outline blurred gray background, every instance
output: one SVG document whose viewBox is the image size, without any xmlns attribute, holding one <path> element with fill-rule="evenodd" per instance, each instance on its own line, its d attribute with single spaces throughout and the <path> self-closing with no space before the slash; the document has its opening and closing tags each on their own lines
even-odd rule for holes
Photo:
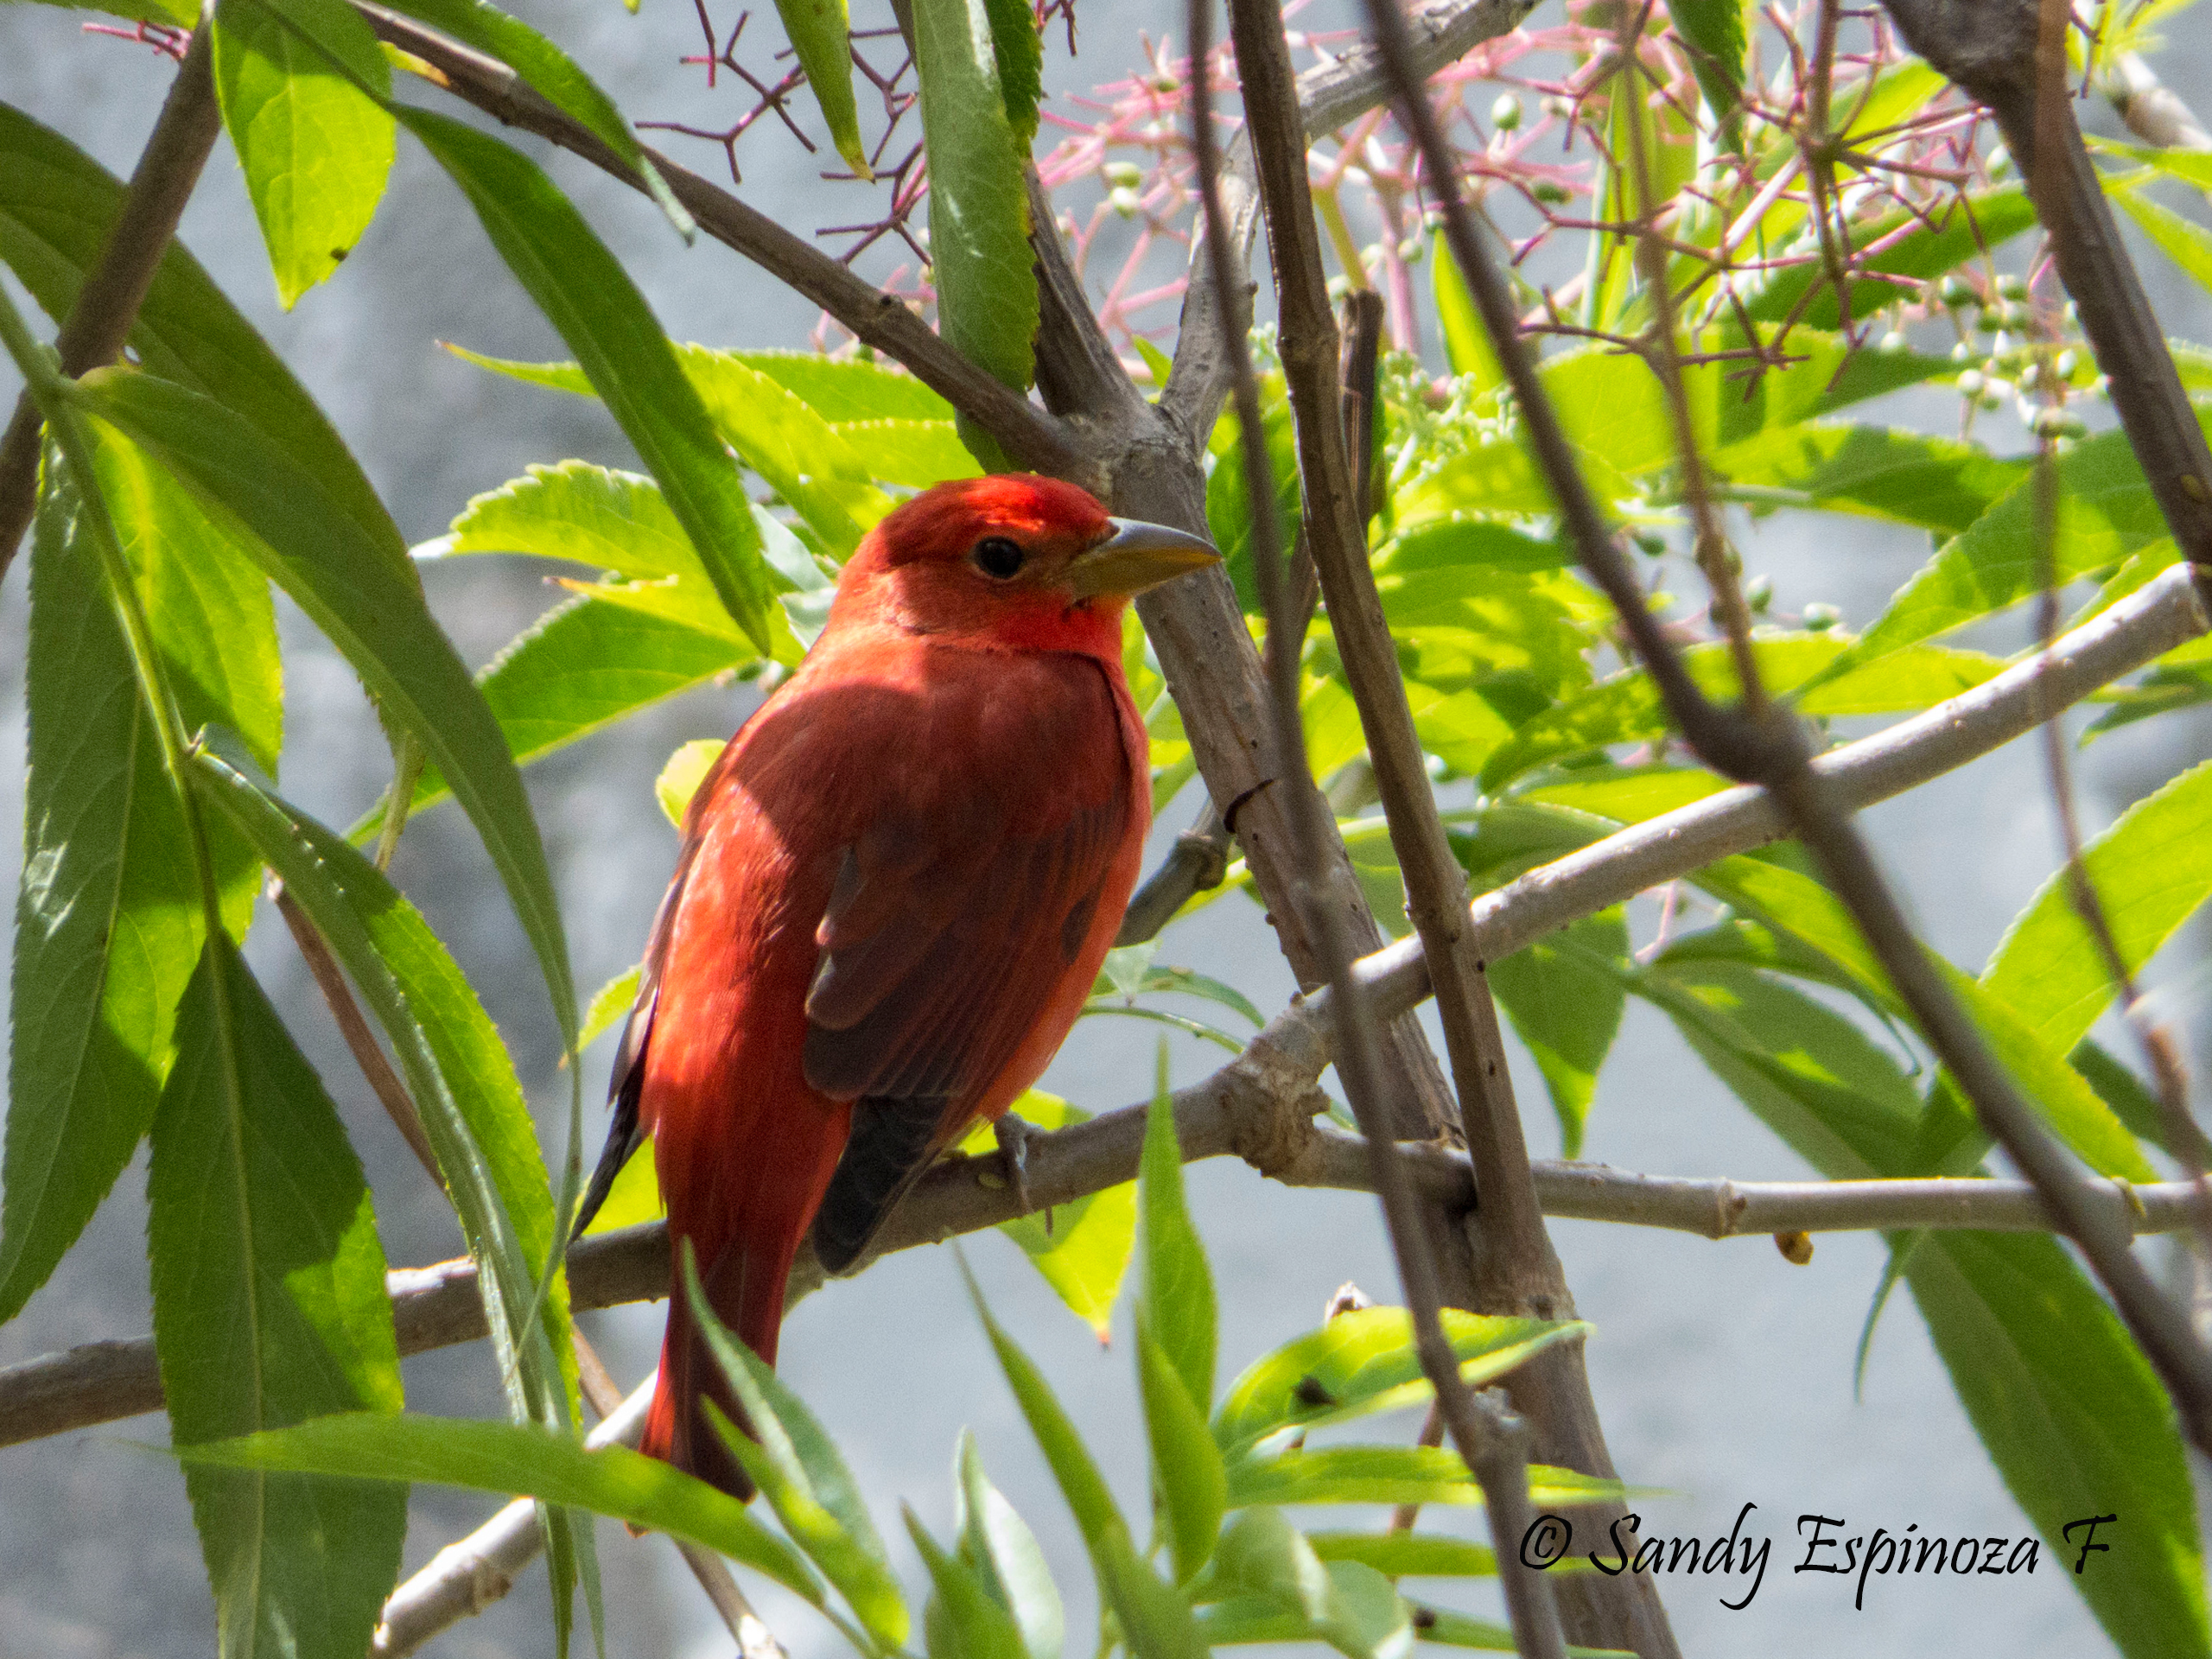
<svg viewBox="0 0 2212 1659">
<path fill-rule="evenodd" d="M 1588 1364 L 1623 1475 L 1680 1495 L 1644 1503 L 1648 1533 L 1723 1535 L 1745 1502 L 1776 1549 L 1764 1586 L 1746 1611 L 1724 1611 L 1711 1580 L 1672 1580 L 1664 1592 L 1686 1652 L 1718 1656 L 2072 1656 L 2107 1648 L 2055 1560 L 2028 1578 L 1876 1580 L 1857 1611 L 1847 1580 L 1789 1575 L 1798 1513 L 1956 1535 L 2028 1532 L 1982 1452 L 1907 1298 L 1891 1307 L 1855 1401 L 1852 1356 L 1883 1255 L 1876 1238 L 1826 1234 L 1809 1268 L 1792 1268 L 1762 1238 L 1715 1244 L 1679 1235 L 1562 1222 L 1554 1234 L 1592 1337 Z M 437 340 L 525 359 L 564 354 L 491 251 L 464 202 L 416 147 L 403 142 L 385 206 L 335 280 L 283 314 L 231 152 L 219 145 L 183 224 L 183 239 L 302 376 L 346 435 L 411 540 L 436 535 L 466 499 L 542 460 L 632 458 L 598 406 L 491 378 L 435 349 Z M 961 1427 L 976 1431 L 989 1470 L 1044 1540 L 1069 1599 L 1071 1656 L 1090 1643 L 1092 1596 L 1077 1535 L 967 1309 L 949 1251 L 903 1254 L 804 1303 L 786 1329 L 783 1369 L 844 1446 L 911 1583 L 921 1571 L 895 1523 L 900 1498 L 942 1535 L 950 1522 L 950 1459 Z M 162 1435 L 152 1418 L 0 1452 L 0 1659 L 166 1659 L 212 1649 L 212 1613 L 181 1479 L 168 1461 L 131 1445 Z M 727 735 L 753 703 L 743 687 L 697 692 L 535 768 L 530 780 L 562 892 L 580 985 L 592 987 L 634 962 L 676 848 L 650 785 L 679 741 Z M 2055 836 L 2036 751 L 2020 745 L 1869 816 L 1872 830 L 1936 945 L 1975 967 L 2055 861 Z M 1331 1291 L 1349 1279 L 1385 1300 L 1396 1290 L 1376 1209 L 1362 1196 L 1285 1192 L 1230 1161 L 1190 1171 L 1222 1293 L 1222 1376 L 1316 1321 Z M 1632 1004 L 1590 1118 L 1587 1156 L 1649 1172 L 1787 1179 L 1806 1172 L 1710 1077 L 1660 1018 Z M 537 974 L 471 830 L 448 807 L 410 827 L 395 871 L 486 994 L 559 1153 L 566 1098 Z M 650 207 L 569 157 L 551 169 L 615 247 L 674 336 L 740 346 L 803 345 L 813 310 L 716 245 L 684 249 Z M 0 93 L 127 175 L 172 69 L 142 46 L 81 35 L 86 16 L 19 4 L 0 12 Z M 1001 1238 L 969 1247 L 988 1294 L 1101 1449 L 1127 1511 L 1145 1510 L 1141 1435 L 1125 1340 L 1102 1348 Z M 372 1173 L 386 1251 L 396 1266 L 455 1254 L 457 1230 L 361 1084 L 281 929 L 264 917 L 249 954 L 342 1107 Z M 634 17 L 612 0 L 517 6 L 582 59 L 630 114 L 727 124 L 744 105 L 674 61 L 701 38 L 688 7 L 652 0 Z M 290 652 L 285 791 L 328 823 L 348 823 L 383 786 L 389 758 L 350 671 L 280 600 Z M 0 1363 L 148 1328 L 141 1160 L 50 1282 L 0 1335 Z M 1825 599 L 1859 625 L 1926 553 L 1922 538 L 1871 524 L 1797 524 L 1781 517 L 1749 537 L 1748 563 L 1773 575 L 1780 608 Z M 601 1529 L 612 1654 L 708 1659 L 730 1645 L 666 1541 Z M 471 560 L 428 571 L 431 600 L 467 658 L 482 662 L 554 600 L 535 570 Z M 2205 724 L 2168 719 L 2097 744 L 2080 766 L 2083 810 L 2093 829 L 2212 747 Z M 1293 988 L 1255 906 L 1232 896 L 1169 933 L 1162 957 L 1228 978 L 1271 1011 Z M 874 213 L 766 121 L 741 146 L 745 199 L 800 232 Z M 1140 66 L 1135 37 L 1180 34 L 1181 7 L 1152 0 L 1080 0 L 1081 55 L 1071 65 L 1055 30 L 1047 89 L 1075 94 Z M 1156 1027 L 1095 1019 L 1079 1027 L 1045 1084 L 1096 1110 L 1144 1094 Z M 541 1569 L 510 1599 L 432 1645 L 445 1659 L 541 1658 L 552 1646 Z M 498 1414 L 489 1355 L 469 1346 L 408 1362 L 410 1404 L 430 1412 Z M 2204 1073 L 2202 938 L 2192 932 L 2152 973 L 2162 1013 L 2188 1030 Z M 0 753 L 21 753 L 24 579 L 0 585 Z M 590 1315 L 584 1323 L 626 1385 L 647 1374 L 659 1340 L 657 1306 Z M 413 1499 L 409 1570 L 491 1512 L 491 1500 L 423 1491 Z M 2212 337 L 2204 297 L 2152 254 L 2143 264 L 2171 333 Z M 839 1652 L 831 1633 L 790 1599 L 764 1594 L 761 1609 L 796 1656 Z M 2162 67 L 2186 92 L 2212 71 L 2212 29 L 2184 15 Z M 1515 1069 L 1536 1154 L 1555 1155 L 1558 1134 L 1532 1066 Z M 1217 1053 L 1179 1038 L 1172 1052 L 1178 1083 L 1204 1076 Z M 0 766 L 0 822 L 20 819 L 21 772 Z M 1905 412 L 1943 428 L 1955 404 L 1934 393 Z M 719 152 L 677 139 L 675 154 L 713 175 Z M 1429 1513 L 1423 1524 L 1478 1532 L 1473 1516 Z M 1189 821 L 1189 798 L 1164 813 L 1157 842 Z M 747 61 L 764 67 L 772 22 L 760 19 Z M 604 1087 L 605 1045 L 588 1060 L 587 1096 Z M 2024 624 L 2006 624 L 1981 643 L 2017 649 Z M 12 884 L 21 850 L 10 829 L 0 874 Z"/>
</svg>

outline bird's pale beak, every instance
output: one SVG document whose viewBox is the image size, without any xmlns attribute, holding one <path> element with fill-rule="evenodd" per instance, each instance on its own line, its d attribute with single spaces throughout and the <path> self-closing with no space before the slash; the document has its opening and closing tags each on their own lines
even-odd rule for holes
<svg viewBox="0 0 2212 1659">
<path fill-rule="evenodd" d="M 1199 537 L 1157 524 L 1116 518 L 1108 520 L 1112 531 L 1107 537 L 1069 563 L 1066 579 L 1079 600 L 1102 594 L 1134 595 L 1173 578 L 1219 562 L 1220 556 L 1210 543 Z"/>
</svg>

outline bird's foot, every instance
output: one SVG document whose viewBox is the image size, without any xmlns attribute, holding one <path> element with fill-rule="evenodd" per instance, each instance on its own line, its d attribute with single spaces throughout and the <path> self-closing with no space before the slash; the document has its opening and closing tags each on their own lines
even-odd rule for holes
<svg viewBox="0 0 2212 1659">
<path fill-rule="evenodd" d="M 1010 1112 L 994 1121 L 994 1135 L 1004 1163 L 1007 1182 L 1014 1192 L 1021 1213 L 1027 1216 L 1034 1209 L 1027 1179 L 1028 1143 L 1036 1132 L 1027 1122 Z"/>
</svg>

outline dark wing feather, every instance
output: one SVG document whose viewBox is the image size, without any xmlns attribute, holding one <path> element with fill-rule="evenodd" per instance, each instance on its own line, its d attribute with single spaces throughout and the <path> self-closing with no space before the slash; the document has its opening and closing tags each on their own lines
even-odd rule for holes
<svg viewBox="0 0 2212 1659">
<path fill-rule="evenodd" d="M 842 1272 L 860 1258 L 892 1208 L 976 1110 L 986 1089 L 1007 1069 L 1079 953 L 1132 808 L 1126 785 L 1046 833 L 1022 836 L 982 823 L 922 836 L 899 829 L 872 830 L 845 855 L 820 932 L 822 957 L 810 998 L 804 1064 L 807 1082 L 827 1095 L 856 1102 L 850 1139 L 818 1212 L 815 1243 L 826 1271 Z"/>
<path fill-rule="evenodd" d="M 698 813 L 687 812 L 685 831 L 671 883 L 656 912 L 642 962 L 637 997 L 625 1022 L 608 1086 L 613 1117 L 602 1152 L 569 1232 L 571 1243 L 582 1234 L 605 1203 L 620 1173 L 645 1141 L 646 1131 L 640 1115 L 645 1057 L 657 1010 L 660 980 L 680 899 L 702 840 L 696 828 Z M 708 797 L 720 778 L 723 765 L 719 760 L 700 784 L 695 799 Z"/>
<path fill-rule="evenodd" d="M 949 1103 L 934 1097 L 899 1100 L 868 1097 L 855 1103 L 849 1138 L 813 1224 L 817 1254 L 824 1271 L 835 1275 L 847 1271 L 861 1256 L 882 1220 L 935 1154 L 935 1139 Z"/>
</svg>

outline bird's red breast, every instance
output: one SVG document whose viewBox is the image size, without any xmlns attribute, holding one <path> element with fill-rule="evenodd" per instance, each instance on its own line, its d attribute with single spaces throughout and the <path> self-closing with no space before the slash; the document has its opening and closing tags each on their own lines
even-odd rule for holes
<svg viewBox="0 0 2212 1659">
<path fill-rule="evenodd" d="M 1203 562 L 1195 539 L 1122 524 L 1079 489 L 1042 479 L 997 477 L 938 486 L 887 517 L 843 570 L 825 630 L 797 673 L 734 738 L 695 795 L 617 1071 L 618 1122 L 601 1173 L 651 1133 L 673 1243 L 688 1239 L 716 1313 L 772 1363 L 790 1262 L 811 1226 L 826 1268 L 850 1267 L 911 1180 L 978 1118 L 996 1117 L 1039 1075 L 1078 1014 L 1134 887 L 1150 813 L 1147 741 L 1120 667 L 1124 594 Z M 698 1405 L 702 1394 L 742 1420 L 692 1332 L 679 1276 L 645 1449 L 743 1496 L 750 1484 Z"/>
</svg>

